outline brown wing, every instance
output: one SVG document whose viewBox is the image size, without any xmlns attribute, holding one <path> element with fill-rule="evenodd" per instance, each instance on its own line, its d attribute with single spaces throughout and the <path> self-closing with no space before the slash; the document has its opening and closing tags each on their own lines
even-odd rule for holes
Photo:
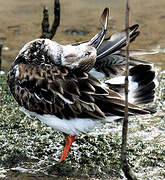
<svg viewBox="0 0 165 180">
<path fill-rule="evenodd" d="M 74 73 L 63 67 L 60 68 L 55 66 L 45 65 L 31 65 L 19 64 L 12 69 L 9 73 L 8 78 L 8 83 L 10 87 L 12 93 L 19 105 L 30 111 L 35 112 L 41 114 L 50 114 L 55 115 L 61 119 L 82 118 L 105 119 L 105 115 L 117 115 L 124 116 L 124 101 L 119 94 L 113 91 L 108 89 L 102 85 L 100 81 L 86 73 Z M 136 106 L 129 104 L 130 108 L 130 114 L 134 113 L 138 113 L 142 114 L 148 112 L 141 109 Z"/>
<path fill-rule="evenodd" d="M 94 103 L 94 99 L 91 95 L 95 93 L 103 94 L 107 93 L 104 89 L 98 86 L 96 88 L 92 85 L 88 79 L 88 74 L 84 73 L 74 75 L 69 73 L 69 71 L 65 68 L 58 69 L 56 66 L 44 65 L 33 66 L 31 65 L 19 64 L 12 69 L 9 73 L 8 78 L 8 83 L 10 87 L 12 93 L 19 105 L 30 111 L 35 112 L 41 114 L 51 114 L 55 115 L 60 118 L 70 119 L 76 117 L 87 117 L 103 119 L 105 118 L 104 114 Z M 18 76 L 16 75 L 18 72 Z"/>
<path fill-rule="evenodd" d="M 115 75 L 123 75 L 125 71 L 126 58 L 125 55 L 119 54 L 111 54 L 103 58 L 95 63 L 94 67 L 96 71 L 104 73 L 106 77 L 113 77 Z M 129 63 L 130 67 L 133 67 L 140 64 L 149 65 L 153 66 L 152 65 L 152 63 L 148 61 L 144 60 L 137 59 L 132 57 L 128 57 L 130 58 L 130 62 Z"/>
</svg>

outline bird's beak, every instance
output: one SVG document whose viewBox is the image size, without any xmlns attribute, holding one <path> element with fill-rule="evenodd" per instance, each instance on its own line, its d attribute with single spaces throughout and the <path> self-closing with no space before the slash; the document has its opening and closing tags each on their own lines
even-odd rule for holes
<svg viewBox="0 0 165 180">
<path fill-rule="evenodd" d="M 89 45 L 95 47 L 97 49 L 98 49 L 104 39 L 104 38 L 106 34 L 108 22 L 109 16 L 109 8 L 105 8 L 101 16 L 100 21 L 102 25 L 102 31 L 94 36 L 88 43 Z"/>
</svg>

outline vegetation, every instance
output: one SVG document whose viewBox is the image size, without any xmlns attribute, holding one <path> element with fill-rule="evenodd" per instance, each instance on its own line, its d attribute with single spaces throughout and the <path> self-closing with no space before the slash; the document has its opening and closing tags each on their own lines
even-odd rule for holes
<svg viewBox="0 0 165 180">
<path fill-rule="evenodd" d="M 124 179 L 124 176 L 121 170 L 120 155 L 121 147 L 121 140 L 122 122 L 114 122 L 105 125 L 101 128 L 90 134 L 78 136 L 72 146 L 70 152 L 66 161 L 62 163 L 57 163 L 62 152 L 64 144 L 64 139 L 62 134 L 41 123 L 36 119 L 27 117 L 20 111 L 18 106 L 9 91 L 6 82 L 6 75 L 1 75 L 0 80 L 0 161 L 0 178 L 5 176 L 20 177 L 28 177 L 29 174 L 33 174 L 34 178 L 44 176 L 50 179 L 59 176 L 63 179 L 69 177 L 70 179 L 74 178 L 81 179 L 95 178 L 106 179 Z M 156 114 L 152 115 L 133 117 L 129 118 L 128 149 L 128 158 L 131 166 L 139 179 L 165 179 L 165 119 L 164 115 L 165 107 L 165 90 L 164 86 L 165 82 L 165 72 L 158 71 L 158 78 L 159 84 L 156 93 L 156 100 L 151 106 L 152 108 L 156 108 L 158 112 Z"/>
</svg>

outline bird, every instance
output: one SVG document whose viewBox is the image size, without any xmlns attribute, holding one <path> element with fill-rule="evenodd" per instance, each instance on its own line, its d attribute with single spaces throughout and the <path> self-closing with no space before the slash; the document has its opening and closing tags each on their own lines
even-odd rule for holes
<svg viewBox="0 0 165 180">
<path fill-rule="evenodd" d="M 115 33 L 106 38 L 107 28 L 109 16 L 109 8 L 105 8 L 101 16 L 100 20 L 102 27 L 101 31 L 88 41 L 77 43 L 63 45 L 51 40 L 42 38 L 33 40 L 24 45 L 14 60 L 8 73 L 7 82 L 11 93 L 23 112 L 29 116 L 33 116 L 54 129 L 63 133 L 65 138 L 65 146 L 59 162 L 65 161 L 69 150 L 77 135 L 94 131 L 95 128 L 124 116 L 125 101 L 124 94 L 124 66 L 126 62 L 126 57 L 121 53 L 121 49 L 126 45 L 126 31 L 129 31 L 130 42 L 134 41 L 139 34 L 138 27 L 140 25 L 136 24 L 118 33 Z M 129 85 L 128 102 L 128 116 L 137 115 L 151 114 L 153 110 L 140 106 L 147 103 L 153 102 L 155 91 L 155 85 L 154 81 L 155 75 L 151 62 L 136 59 L 130 57 Z"/>
</svg>

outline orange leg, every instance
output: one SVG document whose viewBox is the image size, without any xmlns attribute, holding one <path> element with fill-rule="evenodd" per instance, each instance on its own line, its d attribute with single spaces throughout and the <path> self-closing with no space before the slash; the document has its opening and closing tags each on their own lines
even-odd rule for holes
<svg viewBox="0 0 165 180">
<path fill-rule="evenodd" d="M 67 156 L 68 152 L 70 148 L 70 147 L 75 139 L 76 135 L 72 136 L 70 136 L 64 133 L 65 139 L 65 145 L 64 150 L 59 161 L 60 162 L 65 160 Z"/>
</svg>

